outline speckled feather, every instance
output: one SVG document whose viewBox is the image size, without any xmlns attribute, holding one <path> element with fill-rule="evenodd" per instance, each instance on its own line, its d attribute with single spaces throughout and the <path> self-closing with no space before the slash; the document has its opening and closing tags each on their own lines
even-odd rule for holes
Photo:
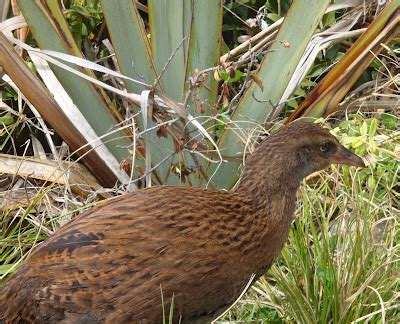
<svg viewBox="0 0 400 324">
<path fill-rule="evenodd" d="M 306 161 L 317 165 L 305 167 L 303 158 L 298 150 L 326 138 L 337 143 L 329 133 L 318 126 L 298 122 L 269 137 L 248 160 L 241 181 L 234 192 L 228 192 L 196 188 L 161 186 L 137 191 L 99 205 L 84 213 L 59 230 L 35 251 L 0 292 L 0 313 L 7 323 L 29 322 L 38 323 L 126 323 L 157 323 L 162 321 L 161 286 L 167 313 L 173 295 L 174 301 L 174 322 L 181 318 L 184 323 L 205 322 L 222 313 L 241 293 L 253 273 L 258 277 L 263 274 L 280 251 L 287 238 L 294 209 L 296 191 L 302 178 L 313 171 L 326 167 L 329 163 Z"/>
</svg>

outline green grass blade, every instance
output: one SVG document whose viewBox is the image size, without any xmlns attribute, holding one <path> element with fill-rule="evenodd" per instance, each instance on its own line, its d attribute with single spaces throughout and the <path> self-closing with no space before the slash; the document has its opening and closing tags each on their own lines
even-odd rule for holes
<svg viewBox="0 0 400 324">
<path fill-rule="evenodd" d="M 101 4 L 116 56 L 118 61 L 118 65 L 122 74 L 138 80 L 148 84 L 153 84 L 156 78 L 156 71 L 152 59 L 150 47 L 142 19 L 133 1 L 131 0 L 108 1 L 101 0 Z M 144 90 L 143 86 L 126 79 L 125 83 L 129 91 L 135 93 L 139 93 Z"/>
<path fill-rule="evenodd" d="M 161 80 L 166 94 L 175 100 L 181 102 L 183 98 L 183 88 L 185 77 L 185 58 L 183 42 L 185 37 L 184 33 L 184 21 L 183 17 L 184 11 L 184 0 L 149 0 L 148 4 L 149 12 L 149 19 L 152 54 L 157 68 L 158 74 L 162 74 Z M 167 66 L 165 71 L 162 70 Z"/>
<path fill-rule="evenodd" d="M 194 74 L 195 70 L 200 71 L 218 65 L 221 45 L 223 6 L 223 1 L 219 0 L 206 1 L 200 0 L 193 0 L 192 5 L 191 12 L 185 14 L 185 18 L 189 14 L 191 19 L 190 30 L 185 35 L 190 35 L 188 47 L 188 57 L 186 69 L 186 80 Z M 195 116 L 203 114 L 206 115 L 211 115 L 211 106 L 215 103 L 218 92 L 218 83 L 210 72 L 205 83 L 206 87 L 202 86 L 196 94 L 198 94 L 198 99 L 204 102 L 201 109 L 192 106 L 189 110 L 192 115 Z M 186 82 L 185 87 L 187 90 L 190 84 Z M 189 2 L 184 5 L 189 8 Z M 195 101 L 191 104 L 195 105 Z"/>
</svg>

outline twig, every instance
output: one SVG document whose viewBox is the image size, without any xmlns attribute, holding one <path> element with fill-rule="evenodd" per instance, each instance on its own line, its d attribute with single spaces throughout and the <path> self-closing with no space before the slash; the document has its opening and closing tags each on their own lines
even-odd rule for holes
<svg viewBox="0 0 400 324">
<path fill-rule="evenodd" d="M 175 119 L 167 120 L 168 121 L 158 123 L 154 126 L 146 129 L 139 133 L 138 132 L 138 137 L 140 137 L 145 134 L 156 129 L 161 127 L 162 126 L 166 125 L 170 125 L 179 120 L 179 118 L 173 118 Z"/>
<path fill-rule="evenodd" d="M 147 170 L 148 173 L 143 174 L 143 175 L 136 179 L 131 182 L 133 183 L 137 182 L 143 179 L 150 173 L 156 169 L 165 162 L 169 159 L 175 154 L 177 154 L 174 152 L 172 153 L 171 153 L 167 156 L 162 159 L 161 161 L 151 168 L 152 169 Z"/>
<path fill-rule="evenodd" d="M 141 104 L 141 110 L 143 119 L 143 123 L 144 131 L 148 130 L 147 129 L 149 120 L 151 123 L 151 119 L 153 114 L 153 93 L 149 90 L 143 90 L 141 97 L 142 97 Z M 151 172 L 148 171 L 151 169 L 151 156 L 150 143 L 147 132 L 146 132 L 144 137 L 145 149 L 145 153 L 146 183 L 146 187 L 151 187 Z"/>
<path fill-rule="evenodd" d="M 270 26 L 264 30 L 252 37 L 224 55 L 220 58 L 220 60 L 221 64 L 225 63 L 228 59 L 230 59 L 243 52 L 248 48 L 250 44 L 254 44 L 279 28 L 282 23 L 284 18 L 281 18 Z"/>
<path fill-rule="evenodd" d="M 184 149 L 184 151 L 186 151 L 192 154 L 196 154 L 199 155 L 206 160 L 211 163 L 219 163 L 222 161 L 220 160 L 213 160 L 207 157 L 207 156 L 200 152 L 195 150 Z"/>
<path fill-rule="evenodd" d="M 160 73 L 153 84 L 153 88 L 155 88 L 158 84 L 160 80 L 167 68 L 170 63 L 177 52 L 183 44 L 184 42 L 184 41 L 189 37 L 185 36 L 174 50 L 170 56 L 162 69 Z"/>
</svg>

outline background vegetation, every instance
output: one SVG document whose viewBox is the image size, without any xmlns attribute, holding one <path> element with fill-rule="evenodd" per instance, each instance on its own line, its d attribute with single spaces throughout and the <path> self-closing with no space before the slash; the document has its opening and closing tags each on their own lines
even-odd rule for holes
<svg viewBox="0 0 400 324">
<path fill-rule="evenodd" d="M 303 0 L 295 1 L 287 17 L 292 0 L 213 1 L 214 7 L 199 1 L 119 1 L 117 6 L 106 1 L 88 0 L 63 0 L 60 8 L 53 1 L 44 1 L 41 8 L 31 1 L 4 1 L 1 30 L 9 38 L 1 40 L 0 63 L 4 69 L 1 87 L 0 118 L 0 275 L 2 282 L 15 271 L 36 245 L 77 214 L 101 200 L 152 184 L 169 184 L 231 188 L 239 177 L 241 160 L 264 136 L 292 118 L 314 116 L 334 132 L 342 142 L 368 160 L 368 167 L 362 170 L 333 167 L 306 180 L 299 193 L 299 202 L 289 242 L 272 268 L 220 321 L 301 322 L 341 323 L 370 321 L 395 323 L 400 321 L 399 120 L 399 1 L 321 1 L 306 8 Z M 300 27 L 306 19 L 314 26 L 307 35 Z M 63 53 L 86 59 L 75 62 L 56 53 Z M 34 52 L 34 47 L 58 52 Z M 55 75 L 45 72 L 47 61 Z M 84 79 L 76 73 L 81 72 L 91 79 Z M 25 19 L 18 18 L 21 9 Z M 105 146 L 98 142 L 99 135 Z"/>
</svg>

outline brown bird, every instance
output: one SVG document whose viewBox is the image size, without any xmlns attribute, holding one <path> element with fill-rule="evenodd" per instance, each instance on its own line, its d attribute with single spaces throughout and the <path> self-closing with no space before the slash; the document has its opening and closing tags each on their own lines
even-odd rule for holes
<svg viewBox="0 0 400 324">
<path fill-rule="evenodd" d="M 363 160 L 344 147 L 326 130 L 314 124 L 298 121 L 282 128 L 275 134 L 268 137 L 248 159 L 239 184 L 233 192 L 195 188 L 160 186 L 142 190 L 114 199 L 89 210 L 61 228 L 35 251 L 0 291 L 0 316 L 7 323 L 161 323 L 163 316 L 163 307 L 168 315 L 172 298 L 174 323 L 180 320 L 185 323 L 205 323 L 222 313 L 242 293 L 253 273 L 258 278 L 267 270 L 286 242 L 295 206 L 296 192 L 303 178 L 334 163 L 364 167 Z M 161 293 L 165 301 L 162 305 Z"/>
</svg>

